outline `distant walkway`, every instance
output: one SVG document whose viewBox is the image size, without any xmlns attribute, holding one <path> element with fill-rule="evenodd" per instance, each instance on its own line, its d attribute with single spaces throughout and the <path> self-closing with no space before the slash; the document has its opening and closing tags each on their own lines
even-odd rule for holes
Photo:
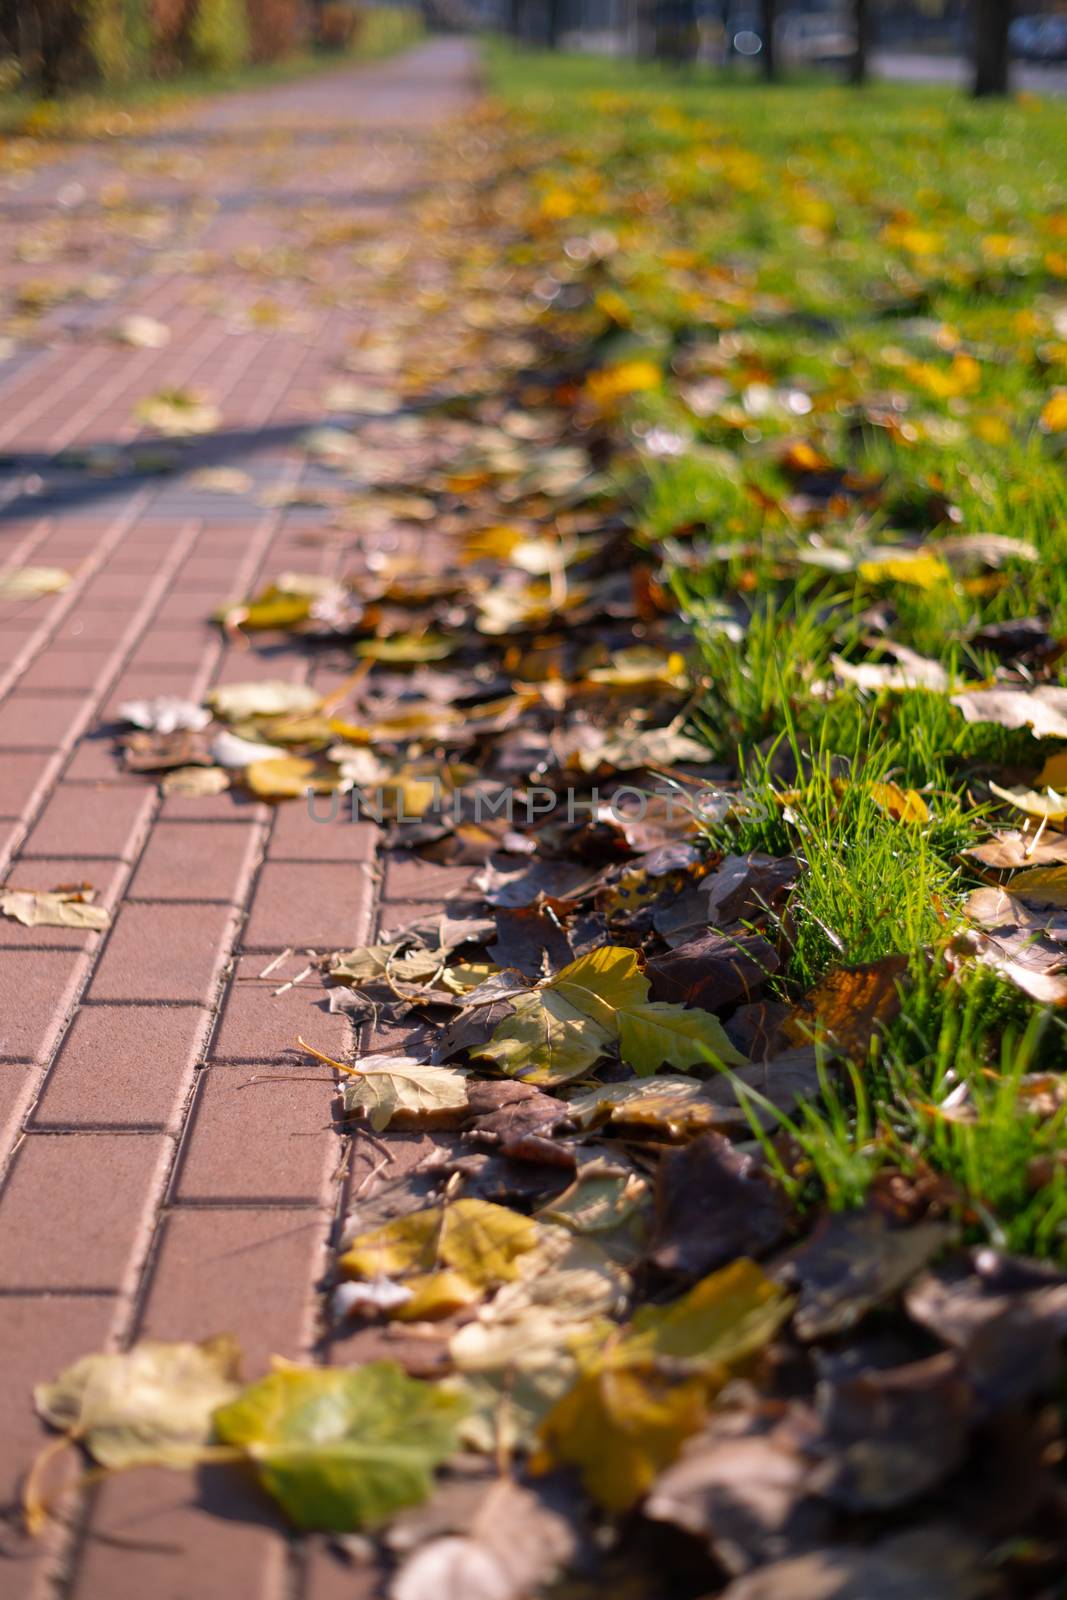
<svg viewBox="0 0 1067 1600">
<path fill-rule="evenodd" d="M 875 52 L 871 65 L 875 76 L 886 80 L 948 85 L 968 87 L 974 71 L 971 63 L 961 57 L 899 51 Z M 1017 62 L 1012 65 L 1012 89 L 1039 95 L 1060 96 L 1067 94 L 1067 64 L 1044 67 Z"/>
<path fill-rule="evenodd" d="M 292 1044 L 300 1032 L 326 1049 L 344 1050 L 348 1024 L 326 1010 L 317 976 L 287 988 L 317 952 L 360 943 L 369 933 L 376 895 L 368 824 L 336 834 L 311 825 L 303 808 L 160 796 L 154 781 L 120 773 L 111 742 L 119 704 L 164 693 L 197 699 L 213 684 L 285 676 L 330 689 L 352 668 L 331 672 L 297 648 L 246 648 L 224 641 L 210 614 L 284 569 L 331 574 L 346 560 L 321 508 L 291 506 L 292 490 L 319 477 L 294 442 L 327 416 L 330 385 L 379 383 L 391 340 L 382 283 L 409 319 L 431 283 L 412 210 L 428 179 L 426 134 L 469 102 L 475 58 L 466 42 L 441 39 L 394 60 L 202 103 L 149 135 L 83 144 L 19 180 L 0 180 L 0 300 L 17 325 L 13 354 L 0 363 L 0 567 L 63 567 L 74 581 L 51 599 L 0 603 L 0 881 L 35 890 L 90 882 L 114 915 L 107 934 L 0 922 L 0 1474 L 7 1509 L 45 1435 L 31 1412 L 31 1388 L 82 1355 L 140 1337 L 194 1338 L 229 1329 L 241 1340 L 252 1375 L 274 1354 L 309 1359 L 316 1337 L 316 1288 L 343 1181 L 328 1075 L 309 1073 Z M 332 1600 L 337 1576 L 303 1557 L 239 1480 L 155 1472 L 120 1475 L 93 1492 L 70 1526 L 29 1548 L 13 1515 L 0 1533 L 0 1595 L 11 1600 Z M 184 448 L 181 472 L 157 472 L 170 443 L 144 431 L 136 406 L 158 390 L 191 389 L 220 412 L 217 429 Z M 166 327 L 166 347 L 116 341 L 115 327 L 132 313 Z M 221 466 L 238 481 L 197 484 L 196 470 Z M 247 1086 L 252 1075 L 294 1067 L 291 1080 Z M 355 1568 L 343 1588 L 350 1600 L 361 1593 Z"/>
</svg>

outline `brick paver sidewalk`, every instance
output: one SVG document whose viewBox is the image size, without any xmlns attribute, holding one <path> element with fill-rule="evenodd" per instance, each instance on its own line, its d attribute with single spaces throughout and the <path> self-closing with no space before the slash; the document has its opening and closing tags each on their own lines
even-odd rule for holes
<svg viewBox="0 0 1067 1600">
<path fill-rule="evenodd" d="M 353 240 L 390 239 L 426 173 L 419 136 L 467 100 L 473 57 L 460 41 L 437 41 L 395 62 L 209 103 L 154 135 L 83 146 L 0 190 L 6 292 L 33 298 L 46 276 L 57 301 L 0 370 L 0 566 L 59 565 L 75 582 L 55 598 L 0 606 L 0 875 L 19 888 L 91 882 L 115 915 L 107 934 L 28 928 L 0 918 L 0 1333 L 5 1502 L 16 1504 L 20 1478 L 45 1436 L 31 1413 L 30 1388 L 81 1355 L 147 1335 L 175 1338 L 232 1330 L 243 1344 L 250 1377 L 273 1355 L 316 1354 L 316 1290 L 344 1180 L 330 1085 L 296 1066 L 295 1034 L 343 1050 L 345 1019 L 328 1014 L 317 977 L 283 989 L 308 964 L 306 954 L 362 941 L 377 911 L 372 828 L 318 829 L 299 804 L 273 811 L 233 799 L 161 799 L 153 782 L 119 773 L 108 728 L 121 701 L 164 693 L 197 697 L 213 683 L 308 675 L 327 688 L 342 677 L 291 648 L 250 649 L 223 641 L 209 614 L 284 568 L 331 573 L 343 558 L 314 509 L 270 509 L 268 490 L 292 488 L 303 468 L 292 443 L 322 412 L 338 354 L 369 320 L 358 299 L 359 270 L 336 262 Z M 319 1600 L 368 1592 L 358 1570 L 288 1542 L 256 1496 L 202 1475 L 137 1472 L 89 1490 L 56 1534 L 31 1550 L 12 1519 L 0 1560 L 0 1593 L 98 1600 Z M 114 477 L 55 464 L 57 451 L 132 444 L 139 398 L 186 385 L 222 410 L 220 429 L 192 449 L 193 464 L 238 466 L 253 478 L 244 496 L 194 488 L 187 475 Z M 137 311 L 171 328 L 166 349 L 128 348 L 109 336 L 119 318 Z M 393 863 L 386 898 L 434 898 L 448 874 L 432 868 L 414 884 Z M 273 1069 L 289 1081 L 249 1082 Z"/>
</svg>

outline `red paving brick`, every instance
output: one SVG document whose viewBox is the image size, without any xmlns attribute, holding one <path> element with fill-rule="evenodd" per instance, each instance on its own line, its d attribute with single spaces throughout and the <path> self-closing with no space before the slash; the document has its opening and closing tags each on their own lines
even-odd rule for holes
<svg viewBox="0 0 1067 1600">
<path fill-rule="evenodd" d="M 125 773 L 116 763 L 113 732 L 93 731 L 78 740 L 64 770 L 64 781 L 74 783 L 91 783 L 110 793 L 121 787 L 136 788 L 143 792 L 145 785 L 143 776 Z"/>
<path fill-rule="evenodd" d="M 161 822 L 153 831 L 132 880 L 128 894 L 134 899 L 240 902 L 244 895 L 261 835 L 252 824 L 210 828 L 198 823 Z"/>
<path fill-rule="evenodd" d="M 22 853 L 40 856 L 76 855 L 135 859 L 156 801 L 154 790 L 143 782 L 129 787 L 74 785 L 59 788 L 49 801 L 28 836 Z"/>
<path fill-rule="evenodd" d="M 104 1485 L 96 1510 L 95 1527 L 101 1536 L 116 1543 L 90 1541 L 81 1556 L 70 1600 L 246 1600 L 287 1600 L 288 1543 L 279 1522 L 253 1483 L 242 1475 L 217 1468 L 204 1469 L 195 1477 L 158 1468 L 123 1474 Z"/>
<path fill-rule="evenodd" d="M 293 1359 L 307 1356 L 312 1334 L 311 1290 L 319 1269 L 318 1253 L 326 1233 L 327 1217 L 312 1208 L 258 1207 L 241 1208 L 173 1208 L 167 1215 L 139 1332 L 143 1337 L 200 1338 L 219 1332 L 231 1332 L 241 1341 L 248 1375 L 262 1375 L 274 1353 Z"/>
<path fill-rule="evenodd" d="M 145 1134 L 93 1134 L 79 1135 L 35 1133 L 24 1141 L 14 1159 L 13 1169 L 0 1201 L 0 1283 L 15 1289 L 68 1290 L 118 1290 L 123 1284 L 134 1248 L 149 1219 L 170 1143 L 161 1136 Z M 26 1238 L 35 1240 L 32 1256 L 25 1249 Z"/>
<path fill-rule="evenodd" d="M 44 345 L 26 370 L 0 371 L 0 449 L 17 454 L 133 437 L 135 401 L 156 389 L 187 384 L 219 403 L 236 445 L 225 463 L 254 471 L 256 486 L 246 497 L 204 494 L 178 474 L 137 481 L 86 479 L 86 491 L 5 519 L 5 560 L 64 566 L 73 582 L 65 593 L 1 615 L 0 714 L 0 877 L 26 888 L 89 880 L 116 909 L 105 935 L 0 922 L 0 1163 L 0 1462 L 8 1504 L 44 1436 L 32 1413 L 31 1386 L 84 1354 L 141 1336 L 201 1338 L 228 1328 L 241 1339 L 252 1376 L 275 1354 L 314 1360 L 326 1242 L 344 1183 L 330 1074 L 298 1051 L 296 1035 L 341 1058 L 353 1046 L 346 1018 L 328 1012 L 328 990 L 317 971 L 299 982 L 309 948 L 324 952 L 368 939 L 379 889 L 374 825 L 315 824 L 299 804 L 274 810 L 233 793 L 201 801 L 160 797 L 153 781 L 121 771 L 110 723 L 123 699 L 163 693 L 200 695 L 210 682 L 309 678 L 316 655 L 270 636 L 247 646 L 225 639 L 210 614 L 282 570 L 334 571 L 338 547 L 308 540 L 309 514 L 266 509 L 260 492 L 297 482 L 292 439 L 321 420 L 321 398 L 354 325 L 348 312 L 281 278 L 270 292 L 305 317 L 298 331 L 239 327 L 236 308 L 265 291 L 237 275 L 221 275 L 210 304 L 202 274 L 176 264 L 160 276 L 157 248 L 115 230 L 97 261 L 99 229 L 77 261 L 78 282 L 99 265 L 124 286 L 118 308 L 160 316 L 174 332 L 167 351 L 130 351 L 87 332 L 88 348 L 48 343 L 60 322 L 42 319 Z M 367 1574 L 335 1563 L 320 1542 L 298 1559 L 261 1496 L 239 1475 L 214 1470 L 196 1475 L 138 1472 L 107 1482 L 50 1542 L 58 1588 L 44 1572 L 51 1557 L 6 1532 L 0 1543 L 0 1595 L 16 1600 L 320 1600 L 370 1600 Z M 126 172 L 114 145 L 64 153 L 92 193 L 119 176 L 151 204 L 159 189 L 196 202 L 180 240 L 228 259 L 250 243 L 266 252 L 290 245 L 286 206 L 259 207 L 256 197 L 286 165 L 283 146 L 261 160 L 255 142 L 273 116 L 324 118 L 336 150 L 320 177 L 347 198 L 359 163 L 383 164 L 358 131 L 413 121 L 422 130 L 465 103 L 470 73 L 467 46 L 446 40 L 403 62 L 199 105 L 187 130 L 195 142 L 202 121 L 239 138 L 231 162 L 207 160 L 188 178 Z M 440 894 L 448 874 L 396 868 L 388 885 L 397 921 Z M 237 209 L 198 204 L 230 188 L 243 128 L 252 132 Z M 57 179 L 46 160 L 10 202 L 51 205 Z M 345 673 L 334 657 L 314 678 L 326 690 Z M 414 144 L 397 150 L 413 176 L 420 158 Z M 277 952 L 294 952 L 260 977 Z"/>
<path fill-rule="evenodd" d="M 329 821 L 317 820 L 316 812 L 310 812 L 306 803 L 278 808 L 267 851 L 269 861 L 327 861 L 348 862 L 373 860 L 381 830 L 372 822 L 351 820 L 350 810 L 341 799 L 336 817 Z M 327 817 L 328 800 L 318 798 L 313 804 Z"/>
<path fill-rule="evenodd" d="M 25 1473 L 46 1439 L 33 1407 L 33 1387 L 48 1380 L 85 1353 L 105 1346 L 117 1305 L 111 1296 L 13 1294 L 0 1297 L 0 1348 L 5 1352 L 0 1368 L 0 1505 L 6 1510 L 18 1502 Z M 0 1547 L 0 1591 L 6 1600 L 18 1600 L 30 1593 L 41 1547 L 18 1533 L 12 1522 L 5 1529 Z M 49 1479 L 56 1490 L 79 1469 L 72 1453 Z"/>
<path fill-rule="evenodd" d="M 208 1010 L 186 1006 L 84 1006 L 75 1017 L 47 1079 L 31 1120 L 34 1127 L 66 1127 L 93 1126 L 170 1128 L 176 1126 L 210 1020 Z"/>
<path fill-rule="evenodd" d="M 52 750 L 68 738 L 85 711 L 85 698 L 80 694 L 36 694 L 30 689 L 0 706 L 0 750 Z"/>
<path fill-rule="evenodd" d="M 0 1065 L 0 1150 L 7 1150 L 11 1145 L 13 1132 L 18 1121 L 24 1113 L 39 1075 L 35 1067 L 29 1064 L 5 1063 Z"/>
<path fill-rule="evenodd" d="M 218 974 L 225 960 L 234 913 L 224 905 L 151 905 L 134 903 L 123 905 L 93 975 L 88 994 L 90 1000 L 191 1002 L 206 1003 L 212 999 Z"/>
<path fill-rule="evenodd" d="M 261 870 L 253 896 L 248 922 L 241 937 L 245 949 L 280 950 L 291 947 L 309 948 L 325 952 L 362 943 L 367 932 L 373 897 L 373 880 L 368 869 L 360 864 L 267 863 Z"/>
<path fill-rule="evenodd" d="M 380 1600 L 382 1593 L 380 1568 L 376 1562 L 347 1558 L 342 1552 L 325 1540 L 312 1540 L 307 1554 L 304 1577 L 303 1600 Z"/>
<path fill-rule="evenodd" d="M 345 1050 L 350 1030 L 344 1016 L 329 1013 L 329 990 L 314 971 L 293 983 L 302 974 L 307 974 L 308 959 L 297 954 L 274 966 L 268 954 L 239 958 L 223 1002 L 220 1023 L 210 1051 L 210 1059 L 264 1064 L 281 1060 L 285 1065 L 300 1057 L 295 1042 L 298 1033 L 326 1054 Z M 265 978 L 259 976 L 269 964 L 272 968 Z"/>
<path fill-rule="evenodd" d="M 86 958 L 77 952 L 6 948 L 0 954 L 0 1060 L 35 1061 L 47 1057 L 58 1035 L 86 968 Z M 32 945 L 34 929 L 21 928 L 26 946 Z"/>
<path fill-rule="evenodd" d="M 0 750 L 0 815 L 8 817 L 19 817 L 32 798 L 34 792 L 41 783 L 52 759 L 49 753 L 14 753 Z"/>
<path fill-rule="evenodd" d="M 97 610 L 89 611 L 80 608 L 65 616 L 50 643 L 50 649 L 78 655 L 84 652 L 97 653 L 102 646 L 115 644 L 122 629 L 123 617 L 110 610 Z M 78 673 L 80 669 L 75 661 L 72 665 L 72 673 Z"/>
<path fill-rule="evenodd" d="M 468 866 L 443 866 L 419 857 L 401 853 L 390 857 L 386 865 L 383 898 L 389 902 L 404 901 L 438 903 L 451 894 L 461 890 L 469 883 L 476 869 Z"/>
<path fill-rule="evenodd" d="M 175 1189 L 178 1200 L 247 1201 L 259 1199 L 311 1202 L 324 1198 L 325 1183 L 340 1157 L 332 1108 L 338 1096 L 328 1072 L 312 1061 L 298 1069 L 263 1071 L 250 1066 L 218 1065 L 199 1072 Z"/>
<path fill-rule="evenodd" d="M 72 680 L 71 664 L 65 655 L 48 653 L 37 658 L 20 676 L 18 682 L 19 691 L 69 691 Z M 107 667 L 113 653 L 105 647 L 87 651 L 80 657 L 77 669 L 77 680 L 88 690 L 92 689 Z"/>
</svg>

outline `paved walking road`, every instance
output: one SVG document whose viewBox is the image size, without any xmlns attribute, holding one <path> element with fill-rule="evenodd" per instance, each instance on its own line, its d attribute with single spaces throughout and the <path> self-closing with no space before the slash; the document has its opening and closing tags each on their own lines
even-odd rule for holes
<svg viewBox="0 0 1067 1600">
<path fill-rule="evenodd" d="M 206 619 L 216 607 L 283 569 L 329 573 L 350 560 L 320 536 L 322 511 L 270 508 L 266 491 L 291 488 L 305 469 L 292 443 L 322 412 L 338 355 L 368 331 L 356 269 L 338 264 L 353 240 L 378 240 L 385 253 L 425 182 L 428 133 L 467 102 L 474 70 L 469 46 L 445 39 L 382 66 L 338 72 L 203 105 L 150 135 L 87 144 L 0 186 L 1 293 L 39 302 L 43 279 L 58 298 L 0 367 L 0 565 L 63 566 L 76 577 L 65 593 L 29 604 L 0 604 L 0 867 L 12 885 L 42 889 L 87 880 L 116 912 L 108 934 L 27 928 L 0 918 L 0 1327 L 4 1498 L 9 1504 L 43 1435 L 30 1410 L 30 1388 L 82 1354 L 142 1336 L 197 1337 L 228 1328 L 240 1338 L 253 1376 L 272 1353 L 307 1358 L 315 1339 L 315 1285 L 344 1183 L 329 1083 L 301 1070 L 290 1043 L 300 1031 L 326 1049 L 344 1048 L 343 1019 L 327 1014 L 316 979 L 275 994 L 318 951 L 361 942 L 378 912 L 373 829 L 315 827 L 299 804 L 278 810 L 219 799 L 160 799 L 154 783 L 120 774 L 107 730 L 121 701 L 167 692 L 196 698 L 213 683 L 308 675 L 325 689 L 342 678 L 291 649 L 254 651 L 224 641 Z M 199 1477 L 135 1471 L 91 1491 L 68 1525 L 31 1550 L 13 1522 L 0 1541 L 0 1591 L 6 1600 L 324 1600 L 366 1592 L 359 1572 L 289 1544 L 256 1497 L 204 1470 Z M 254 481 L 244 496 L 194 488 L 187 474 L 114 476 L 55 465 L 57 451 L 132 444 L 139 398 L 184 385 L 221 408 L 220 430 L 192 447 L 191 464 L 240 466 Z M 108 332 L 131 311 L 163 321 L 173 336 L 164 350 L 120 346 Z M 385 899 L 433 897 L 437 880 L 413 884 L 392 864 Z M 409 254 L 413 298 L 424 289 L 416 250 Z M 290 1081 L 248 1082 L 273 1067 Z"/>
</svg>

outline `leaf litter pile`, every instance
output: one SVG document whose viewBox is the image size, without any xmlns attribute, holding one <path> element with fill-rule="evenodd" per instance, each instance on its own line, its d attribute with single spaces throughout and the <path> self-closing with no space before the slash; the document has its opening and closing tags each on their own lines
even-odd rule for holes
<svg viewBox="0 0 1067 1600">
<path fill-rule="evenodd" d="M 313 651 L 337 670 L 332 693 L 271 679 L 125 709 L 124 762 L 191 796 L 227 789 L 382 820 L 385 842 L 462 880 L 440 906 L 324 963 L 362 1043 L 334 1069 L 359 1166 L 323 1314 L 333 1367 L 288 1364 L 244 1387 L 227 1337 L 85 1358 L 37 1393 L 40 1413 L 105 1467 L 231 1459 L 248 1467 L 297 1530 L 324 1530 L 392 1596 L 583 1594 L 763 1597 L 1053 1596 L 1063 1570 L 1067 1223 L 1063 1009 L 1067 1007 L 1067 726 L 1062 448 L 1067 327 L 1063 231 L 1037 202 L 1006 217 L 976 203 L 981 151 L 1019 176 L 1045 125 L 1026 109 L 958 112 L 963 180 L 931 179 L 894 131 L 891 98 L 868 132 L 835 100 L 817 128 L 771 126 L 756 90 L 712 120 L 679 95 L 609 94 L 583 117 L 586 68 L 576 62 L 554 99 L 485 114 L 462 134 L 462 166 L 420 218 L 437 277 L 421 308 L 401 308 L 384 251 L 376 313 L 388 353 L 356 352 L 336 400 L 363 420 L 314 430 L 304 442 L 347 571 L 335 580 L 285 573 L 217 619 L 230 636 Z M 537 63 L 499 66 L 505 89 L 537 88 Z M 39 1521 L 46 1501 L 35 1472 L 28 1510 Z"/>
</svg>

